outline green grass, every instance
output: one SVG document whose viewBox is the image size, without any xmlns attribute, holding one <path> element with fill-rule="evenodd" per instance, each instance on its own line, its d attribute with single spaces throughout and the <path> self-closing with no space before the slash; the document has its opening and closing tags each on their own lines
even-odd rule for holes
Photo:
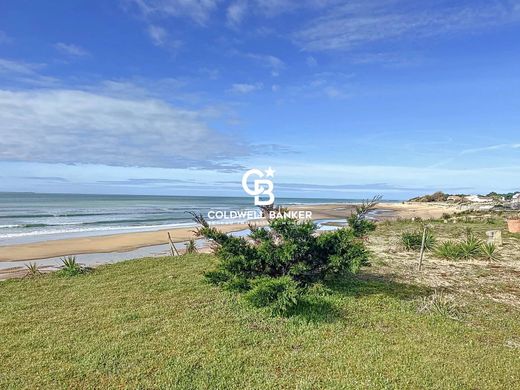
<svg viewBox="0 0 520 390">
<path fill-rule="evenodd" d="M 440 314 L 422 312 L 417 308 L 432 291 L 362 274 L 358 278 L 337 280 L 320 287 L 288 317 L 272 317 L 266 312 L 250 307 L 236 295 L 208 285 L 201 274 L 213 267 L 215 259 L 209 255 L 194 254 L 180 257 L 137 260 L 101 267 L 89 273 L 63 278 L 57 274 L 0 283 L 0 388 L 133 388 L 224 389 L 358 389 L 362 388 L 437 389 L 511 388 L 520 382 L 520 316 L 512 307 L 483 300 L 466 303 L 462 320 L 454 320 Z"/>
</svg>

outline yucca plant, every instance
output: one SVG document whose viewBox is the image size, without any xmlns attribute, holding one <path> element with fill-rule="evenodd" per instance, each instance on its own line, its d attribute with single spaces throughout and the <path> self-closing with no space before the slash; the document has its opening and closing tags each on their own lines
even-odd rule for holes
<svg viewBox="0 0 520 390">
<path fill-rule="evenodd" d="M 199 252 L 196 246 L 196 243 L 194 239 L 191 239 L 187 242 L 185 252 L 187 254 L 191 254 Z"/>
<path fill-rule="evenodd" d="M 468 259 L 480 257 L 482 253 L 481 251 L 482 241 L 475 236 L 472 231 L 468 229 L 466 235 L 466 239 L 460 245 L 461 258 Z"/>
<path fill-rule="evenodd" d="M 435 253 L 438 257 L 443 258 L 449 260 L 457 260 L 462 257 L 462 253 L 460 244 L 450 240 L 449 240 L 442 243 L 436 247 Z"/>
<path fill-rule="evenodd" d="M 62 263 L 61 272 L 61 274 L 68 276 L 74 276 L 83 273 L 84 271 L 83 267 L 78 263 L 77 264 L 76 257 L 74 256 L 68 256 L 61 259 Z"/>
<path fill-rule="evenodd" d="M 25 264 L 26 272 L 27 270 L 25 277 L 30 277 L 30 278 L 38 276 L 42 274 L 40 270 L 38 265 L 34 262 L 27 264 Z"/>
<path fill-rule="evenodd" d="M 419 312 L 432 314 L 437 315 L 454 320 L 460 320 L 460 315 L 458 307 L 454 302 L 453 298 L 449 297 L 442 291 L 435 290 L 433 294 L 427 297 L 423 298 L 421 305 L 419 309 Z"/>
<path fill-rule="evenodd" d="M 481 251 L 484 258 L 485 258 L 489 261 L 497 261 L 499 260 L 499 256 L 497 252 L 497 248 L 496 244 L 492 243 L 483 243 L 481 247 Z"/>
<path fill-rule="evenodd" d="M 421 249 L 422 244 L 423 232 L 421 231 L 416 231 L 412 232 L 404 232 L 401 237 L 401 242 L 403 246 L 407 250 L 413 250 L 417 251 Z M 435 245 L 435 237 L 432 232 L 427 230 L 425 238 L 425 250 L 432 250 Z"/>
</svg>

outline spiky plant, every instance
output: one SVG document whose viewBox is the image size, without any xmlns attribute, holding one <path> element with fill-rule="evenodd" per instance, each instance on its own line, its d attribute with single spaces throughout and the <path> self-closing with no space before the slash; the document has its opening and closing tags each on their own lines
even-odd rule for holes
<svg viewBox="0 0 520 390">
<path fill-rule="evenodd" d="M 466 233 L 466 240 L 460 243 L 460 247 L 461 257 L 465 259 L 469 259 L 476 258 L 480 257 L 482 253 L 481 250 L 482 245 L 482 241 L 476 237 L 472 231 L 469 228 Z"/>
<path fill-rule="evenodd" d="M 482 254 L 484 258 L 485 258 L 489 261 L 498 261 L 500 257 L 497 252 L 497 248 L 496 244 L 492 243 L 483 243 L 481 247 Z"/>
<path fill-rule="evenodd" d="M 445 295 L 443 291 L 435 290 L 433 294 L 423 299 L 419 308 L 419 312 L 442 316 L 443 317 L 455 320 L 460 320 L 460 313 L 458 307 L 452 298 Z"/>
<path fill-rule="evenodd" d="M 61 271 L 60 269 L 61 274 L 68 276 L 74 276 L 80 274 L 84 272 L 84 270 L 78 262 L 77 264 L 76 257 L 74 256 L 66 256 L 68 257 L 61 258 L 62 264 Z"/>
<path fill-rule="evenodd" d="M 436 247 L 435 252 L 436 256 L 444 259 L 451 260 L 458 260 L 462 257 L 460 244 L 450 240 L 441 243 Z"/>
<path fill-rule="evenodd" d="M 191 239 L 187 242 L 185 252 L 187 254 L 191 254 L 199 252 L 196 246 L 196 243 L 194 239 Z"/>
<path fill-rule="evenodd" d="M 25 264 L 26 272 L 25 278 L 26 277 L 27 277 L 31 278 L 36 277 L 42 274 L 36 262 L 31 262 L 33 263 Z"/>
</svg>

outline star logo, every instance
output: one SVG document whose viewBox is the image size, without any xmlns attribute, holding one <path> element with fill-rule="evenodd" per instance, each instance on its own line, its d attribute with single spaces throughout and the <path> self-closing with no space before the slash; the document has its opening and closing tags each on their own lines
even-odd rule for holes
<svg viewBox="0 0 520 390">
<path fill-rule="evenodd" d="M 265 171 L 266 177 L 270 177 L 273 178 L 274 176 L 275 170 L 274 170 L 270 167 L 266 170 Z"/>
</svg>

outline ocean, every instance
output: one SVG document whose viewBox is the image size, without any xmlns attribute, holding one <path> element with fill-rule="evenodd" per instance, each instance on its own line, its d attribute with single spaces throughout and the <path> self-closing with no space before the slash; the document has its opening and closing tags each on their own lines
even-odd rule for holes
<svg viewBox="0 0 520 390">
<path fill-rule="evenodd" d="M 211 210 L 232 211 L 245 211 L 258 210 L 253 204 L 252 197 L 158 196 L 110 195 L 56 194 L 17 193 L 0 193 L 0 245 L 5 245 L 43 241 L 57 239 L 111 234 L 140 231 L 150 231 L 168 228 L 194 225 L 188 212 L 202 213 L 205 217 Z M 358 202 L 358 200 L 279 198 L 276 204 L 302 204 L 347 203 Z"/>
</svg>

